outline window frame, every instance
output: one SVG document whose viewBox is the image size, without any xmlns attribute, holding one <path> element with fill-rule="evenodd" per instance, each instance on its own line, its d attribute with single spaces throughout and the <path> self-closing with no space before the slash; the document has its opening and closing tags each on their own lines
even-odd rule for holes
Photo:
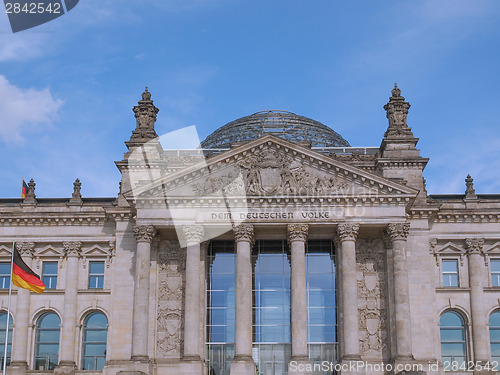
<svg viewBox="0 0 500 375">
<path fill-rule="evenodd" d="M 104 260 L 90 260 L 88 266 L 88 279 L 87 288 L 89 289 L 96 290 L 100 290 L 104 289 L 104 285 L 105 273 L 106 265 Z M 92 273 L 92 265 L 95 264 L 99 264 L 97 263 L 102 264 L 103 268 L 103 269 L 102 273 Z M 99 286 L 99 278 L 103 279 L 102 280 L 102 286 Z M 95 278 L 96 281 L 95 284 L 92 284 L 92 278 Z"/>
<path fill-rule="evenodd" d="M 8 314 L 11 316 L 9 317 L 8 332 L 6 328 L 6 331 L 4 331 L 9 333 L 8 334 L 7 351 L 7 366 L 10 365 L 12 353 L 13 328 L 13 319 L 12 314 Z M 3 366 L 4 355 L 5 351 L 5 340 L 3 339 L 0 343 L 0 359 L 1 357 L 0 364 Z M 8 312 L 4 310 L 0 310 L 0 318 L 3 318 L 3 316 L 7 317 Z M 0 329 L 0 333 L 4 330 Z"/>
<path fill-rule="evenodd" d="M 45 285 L 45 289 L 48 290 L 56 290 L 57 288 L 58 276 L 59 266 L 59 262 L 57 261 L 52 260 L 48 260 L 46 261 L 42 261 L 42 280 Z M 55 264 L 56 268 L 56 273 L 54 274 L 50 274 L 46 275 L 45 272 L 45 267 L 47 264 L 51 264 L 51 265 Z M 55 284 L 53 287 L 49 287 L 45 281 L 46 276 L 47 277 L 52 281 L 55 277 Z"/>
<path fill-rule="evenodd" d="M 5 274 L 1 273 L 0 274 L 0 290 L 9 290 L 11 279 L 11 272 L 10 268 L 11 266 L 11 262 L 9 261 L 0 261 L 0 266 L 6 265 L 9 272 Z"/>
<path fill-rule="evenodd" d="M 493 271 L 493 266 L 492 268 L 493 263 L 499 263 L 500 265 L 500 258 L 493 258 L 489 260 L 490 268 L 490 274 L 491 286 L 494 287 L 499 287 L 500 289 L 500 271 Z M 497 277 L 498 284 L 496 285 L 495 286 L 494 279 L 494 275 L 498 276 Z"/>
<path fill-rule="evenodd" d="M 461 283 L 460 282 L 460 264 L 458 259 L 454 258 L 443 258 L 441 261 L 441 281 L 442 287 L 447 288 L 459 288 Z M 447 262 L 454 262 L 456 266 L 456 272 L 452 272 L 446 271 L 444 269 L 444 263 L 446 263 Z M 451 275 L 456 275 L 457 285 L 445 285 L 445 277 L 448 276 L 453 276 Z"/>
<path fill-rule="evenodd" d="M 443 344 L 459 344 L 463 345 L 463 355 L 451 356 L 445 356 L 451 358 L 450 362 L 450 366 L 457 358 L 463 358 L 464 363 L 467 363 L 469 359 L 469 339 L 467 319 L 465 318 L 464 314 L 457 310 L 452 310 L 448 309 L 441 313 L 439 320 L 439 335 L 441 351 L 441 360 L 443 364 L 446 368 L 444 357 L 443 348 Z M 460 326 L 443 326 L 441 322 L 442 319 L 445 314 L 453 314 L 459 317 L 462 325 Z M 442 334 L 443 331 L 448 331 L 457 330 L 460 329 L 463 335 L 463 340 L 451 340 L 443 341 Z"/>
</svg>

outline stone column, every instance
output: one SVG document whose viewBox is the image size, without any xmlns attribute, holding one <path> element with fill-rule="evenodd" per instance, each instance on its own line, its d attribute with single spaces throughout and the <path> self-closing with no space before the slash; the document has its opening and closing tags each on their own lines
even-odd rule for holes
<svg viewBox="0 0 500 375">
<path fill-rule="evenodd" d="M 310 372 L 299 370 L 305 370 L 307 365 L 310 364 L 307 345 L 307 303 L 306 280 L 305 248 L 308 232 L 308 224 L 289 224 L 287 227 L 287 238 L 290 246 L 291 258 L 291 330 L 292 352 L 291 358 L 289 364 L 289 374 L 310 374 Z"/>
<path fill-rule="evenodd" d="M 413 359 L 411 344 L 411 334 L 410 311 L 408 273 L 406 251 L 405 247 L 410 225 L 409 223 L 390 223 L 387 228 L 387 232 L 392 242 L 393 262 L 394 298 L 395 304 L 394 308 L 395 314 L 396 352 L 395 361 L 403 363 L 407 362 Z"/>
<path fill-rule="evenodd" d="M 149 295 L 150 273 L 151 244 L 156 232 L 154 226 L 136 226 L 133 230 L 136 237 L 137 244 L 135 266 L 134 289 L 134 308 L 132 334 L 132 351 L 131 359 L 136 361 L 145 362 L 149 361 L 148 352 L 148 334 L 149 330 L 148 326 L 149 318 Z"/>
<path fill-rule="evenodd" d="M 29 317 L 30 295 L 30 291 L 19 287 L 17 291 L 16 312 L 16 321 L 15 328 L 13 331 L 13 338 L 12 342 L 16 344 L 12 346 L 10 372 L 12 374 L 24 374 L 27 368 L 28 331 L 30 326 Z M 27 242 L 23 243 L 17 243 L 14 245 L 28 267 L 32 268 L 32 258 L 34 253 L 35 243 L 33 242 Z"/>
<path fill-rule="evenodd" d="M 489 360 L 489 337 L 483 302 L 484 304 L 483 291 L 483 280 L 485 272 L 485 267 L 483 255 L 483 251 L 484 239 L 466 239 L 466 244 L 468 259 L 468 265 L 469 277 L 472 331 L 473 357 L 475 362 L 479 361 L 485 363 Z"/>
<path fill-rule="evenodd" d="M 340 241 L 339 258 L 339 267 L 342 271 L 341 288 L 341 294 L 340 319 L 342 323 L 341 332 L 343 343 L 343 351 L 341 355 L 341 360 L 344 361 L 360 360 L 359 343 L 358 311 L 357 288 L 357 274 L 355 250 L 355 243 L 359 229 L 359 224 L 353 223 L 343 223 L 338 225 L 337 232 Z"/>
<path fill-rule="evenodd" d="M 199 329 L 201 320 L 200 311 L 200 272 L 205 272 L 200 267 L 200 258 L 201 250 L 200 246 L 204 233 L 204 227 L 197 225 L 191 225 L 183 227 L 183 231 L 186 238 L 187 247 L 186 252 L 186 267 L 185 290 L 185 312 L 184 335 L 184 359 L 192 361 L 202 361 L 200 350 L 200 331 Z"/>
<path fill-rule="evenodd" d="M 78 267 L 78 260 L 80 255 L 82 242 L 63 242 L 63 246 L 66 258 L 66 279 L 64 301 L 63 321 L 61 339 L 61 354 L 59 364 L 54 373 L 63 374 L 74 373 L 76 366 L 75 356 L 76 338 L 77 312 Z"/>
<path fill-rule="evenodd" d="M 231 364 L 231 375 L 254 375 L 256 370 L 255 364 L 252 358 L 252 319 L 253 315 L 252 306 L 252 247 L 254 240 L 254 227 L 251 225 L 243 224 L 233 228 L 236 244 L 236 279 L 235 342 L 235 356 Z"/>
</svg>

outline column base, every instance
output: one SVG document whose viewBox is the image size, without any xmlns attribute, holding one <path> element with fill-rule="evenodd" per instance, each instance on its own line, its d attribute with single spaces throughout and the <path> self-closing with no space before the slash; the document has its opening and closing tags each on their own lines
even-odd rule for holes
<svg viewBox="0 0 500 375">
<path fill-rule="evenodd" d="M 236 355 L 231 363 L 230 375 L 255 375 L 256 371 L 256 367 L 254 362 L 251 356 L 246 356 Z"/>
<path fill-rule="evenodd" d="M 60 361 L 58 365 L 55 367 L 54 371 L 54 375 L 74 375 L 76 370 L 76 366 L 75 362 L 69 361 Z"/>
<path fill-rule="evenodd" d="M 312 364 L 308 356 L 292 356 L 288 364 L 288 375 L 311 375 L 313 372 Z"/>
<path fill-rule="evenodd" d="M 6 373 L 9 375 L 25 375 L 28 367 L 27 362 L 23 361 L 13 361 L 15 362 L 11 362 L 9 366 L 7 366 Z"/>
<path fill-rule="evenodd" d="M 359 355 L 345 355 L 340 361 L 340 375 L 363 375 L 366 373 L 364 365 L 366 363 L 361 360 L 361 358 Z"/>
</svg>

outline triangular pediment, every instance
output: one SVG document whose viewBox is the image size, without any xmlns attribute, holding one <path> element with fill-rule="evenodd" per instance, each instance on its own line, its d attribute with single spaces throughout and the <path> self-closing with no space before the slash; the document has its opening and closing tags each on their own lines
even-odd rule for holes
<svg viewBox="0 0 500 375">
<path fill-rule="evenodd" d="M 500 253 L 500 241 L 498 241 L 489 246 L 485 246 L 484 248 L 484 252 L 487 254 L 496 254 Z"/>
<path fill-rule="evenodd" d="M 383 196 L 388 198 L 388 202 L 406 204 L 415 198 L 418 191 L 364 170 L 331 158 L 312 150 L 271 135 L 267 135 L 261 138 L 233 148 L 195 164 L 146 184 L 126 194 L 126 198 L 145 200 L 158 198 L 177 199 L 196 199 L 214 197 L 232 198 L 251 197 L 257 198 L 280 197 L 356 197 L 356 199 L 369 200 Z"/>
<path fill-rule="evenodd" d="M 452 254 L 460 254 L 465 253 L 465 249 L 459 245 L 455 243 L 452 242 L 448 242 L 437 248 L 435 252 L 441 255 Z"/>
<path fill-rule="evenodd" d="M 51 245 L 47 245 L 39 249 L 37 249 L 35 255 L 38 256 L 53 257 L 51 256 L 57 257 L 55 256 L 60 257 L 64 255 L 62 251 L 62 250 L 59 249 Z"/>
<path fill-rule="evenodd" d="M 86 256 L 90 257 L 95 256 L 110 256 L 111 252 L 109 248 L 104 248 L 99 245 L 94 245 L 89 248 L 82 251 L 82 256 Z"/>
</svg>

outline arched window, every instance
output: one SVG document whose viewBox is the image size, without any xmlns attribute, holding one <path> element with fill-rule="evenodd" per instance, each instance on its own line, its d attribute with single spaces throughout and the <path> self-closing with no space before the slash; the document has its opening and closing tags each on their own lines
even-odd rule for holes
<svg viewBox="0 0 500 375">
<path fill-rule="evenodd" d="M 0 312 L 0 356 L 1 360 L 0 363 L 3 367 L 3 363 L 5 351 L 5 338 L 7 322 L 7 312 Z M 7 365 L 11 364 L 10 363 L 11 355 L 12 332 L 12 316 L 10 316 L 9 323 L 8 341 L 7 350 Z"/>
<path fill-rule="evenodd" d="M 489 321 L 490 340 L 491 350 L 491 360 L 500 363 L 500 311 L 496 311 L 491 314 Z"/>
<path fill-rule="evenodd" d="M 47 312 L 40 316 L 36 325 L 35 348 L 35 353 L 34 370 L 53 370 L 58 363 L 60 331 L 60 319 L 58 315 L 52 312 Z"/>
<path fill-rule="evenodd" d="M 442 360 L 444 365 L 449 367 L 453 362 L 457 362 L 460 367 L 467 359 L 466 334 L 464 320 L 459 313 L 452 311 L 448 311 L 443 313 L 440 320 L 440 330 L 441 342 Z"/>
<path fill-rule="evenodd" d="M 107 332 L 107 328 L 108 322 L 106 316 L 100 312 L 93 312 L 86 317 L 84 322 L 83 329 L 82 363 L 82 370 L 102 370 L 104 366 L 106 358 Z"/>
</svg>

